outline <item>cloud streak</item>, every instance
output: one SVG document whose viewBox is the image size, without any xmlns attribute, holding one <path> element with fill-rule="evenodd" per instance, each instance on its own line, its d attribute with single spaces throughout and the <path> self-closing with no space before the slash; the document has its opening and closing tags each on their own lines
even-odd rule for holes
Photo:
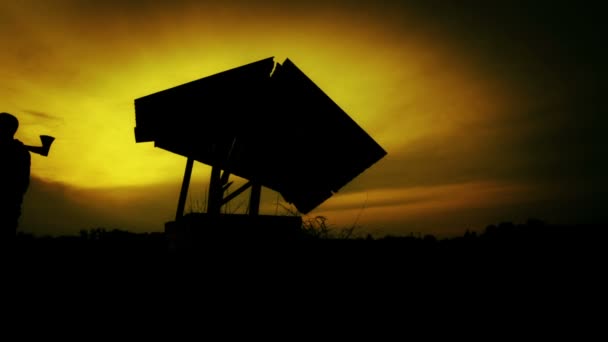
<svg viewBox="0 0 608 342">
<path fill-rule="evenodd" d="M 25 113 L 38 119 L 48 120 L 59 121 L 64 121 L 64 119 L 58 116 L 57 116 L 47 113 L 41 111 L 31 110 L 23 110 L 20 112 Z"/>
</svg>

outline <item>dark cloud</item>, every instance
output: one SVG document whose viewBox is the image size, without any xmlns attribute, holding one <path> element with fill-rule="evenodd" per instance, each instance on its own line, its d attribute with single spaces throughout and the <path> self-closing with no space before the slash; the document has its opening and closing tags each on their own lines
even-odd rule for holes
<svg viewBox="0 0 608 342">
<path fill-rule="evenodd" d="M 145 186 L 133 186 L 87 189 L 61 183 L 47 181 L 34 176 L 24 199 L 20 230 L 39 235 L 77 234 L 80 230 L 93 228 L 120 229 L 138 232 L 163 231 L 166 222 L 174 220 L 179 192 L 181 186 L 180 182 Z M 206 184 L 193 180 L 184 212 L 199 212 L 204 210 L 206 201 L 203 197 L 207 191 L 198 191 L 207 188 Z M 266 210 L 275 209 L 276 194 L 264 195 L 262 205 Z M 228 208 L 233 211 L 243 211 L 246 204 L 242 208 L 244 194 L 238 197 Z"/>
<path fill-rule="evenodd" d="M 56 182 L 49 182 L 32 176 L 31 185 L 25 197 L 23 207 L 23 214 L 20 226 L 21 230 L 39 235 L 76 234 L 82 229 L 100 228 L 129 230 L 135 232 L 162 231 L 165 222 L 169 221 L 174 213 L 174 205 L 177 197 L 178 185 L 158 185 L 147 187 L 142 187 L 99 189 L 84 189 Z"/>
<path fill-rule="evenodd" d="M 508 86 L 519 102 L 507 103 L 507 111 L 494 119 L 465 125 L 461 131 L 440 139 L 429 136 L 387 156 L 383 162 L 363 175 L 354 188 L 369 186 L 383 187 L 425 185 L 482 180 L 513 181 L 551 189 L 555 203 L 568 204 L 570 215 L 581 218 L 608 209 L 601 205 L 608 193 L 608 187 L 603 175 L 608 174 L 608 164 L 604 155 L 608 145 L 604 130 L 608 125 L 608 115 L 605 102 L 608 52 L 603 43 L 607 24 L 600 2 L 528 1 L 467 1 L 455 3 L 430 1 L 411 7 L 445 43 L 460 51 L 490 78 L 497 79 Z M 478 146 L 471 146 L 468 142 L 476 142 Z"/>
<path fill-rule="evenodd" d="M 433 217 L 403 217 L 402 225 L 428 225 L 433 222 L 438 227 L 448 227 L 450 222 L 457 222 L 482 224 L 481 218 L 493 219 L 487 223 L 503 220 L 524 220 L 529 217 L 536 217 L 553 222 L 582 223 L 600 223 L 608 220 L 606 201 L 608 197 L 608 183 L 605 179 L 608 169 L 605 154 L 606 146 L 600 127 L 595 127 L 588 122 L 569 120 L 571 114 L 575 117 L 573 108 L 545 108 L 545 112 L 527 113 L 531 121 L 504 120 L 496 127 L 477 131 L 473 130 L 447 138 L 427 137 L 391 154 L 354 180 L 339 193 L 364 192 L 376 189 L 403 189 L 407 194 L 408 188 L 429 187 L 483 181 L 517 184 L 527 190 L 517 194 L 513 202 L 496 206 L 490 203 L 482 210 L 484 202 L 475 203 L 476 210 L 464 210 L 460 213 L 438 209 Z M 466 142 L 467 136 L 477 135 L 476 144 L 472 146 Z M 400 204 L 401 199 L 395 199 L 389 204 Z M 566 115 L 560 111 L 572 112 Z M 392 225 L 398 228 L 399 222 Z M 437 220 L 441 216 L 443 221 Z"/>
<path fill-rule="evenodd" d="M 367 188 L 379 188 L 427 186 L 489 180 L 528 183 L 551 183 L 558 187 L 581 191 L 596 189 L 608 190 L 603 179 L 608 172 L 608 163 L 605 157 L 606 144 L 603 113 L 594 105 L 580 106 L 572 105 L 549 106 L 523 113 L 516 113 L 478 125 L 474 123 L 464 126 L 461 130 L 439 137 L 432 135 L 423 137 L 398 150 L 393 150 L 386 157 L 357 178 L 344 189 L 348 191 L 357 191 Z M 597 121 L 590 121 L 597 116 Z"/>
<path fill-rule="evenodd" d="M 486 69 L 501 77 L 512 80 L 514 86 L 520 87 L 525 91 L 547 91 L 547 88 L 555 88 L 567 93 L 560 95 L 570 97 L 594 91 L 599 88 L 605 89 L 607 51 L 604 47 L 604 33 L 607 27 L 604 11 L 600 10 L 602 5 L 597 1 L 574 2 L 570 1 L 496 1 L 478 2 L 464 1 L 455 5 L 419 6 L 418 10 L 423 18 L 428 18 L 445 39 L 446 44 L 453 44 L 462 50 L 469 51 L 469 56 Z"/>
<path fill-rule="evenodd" d="M 31 110 L 23 110 L 23 113 L 25 113 L 36 118 L 41 119 L 48 120 L 52 120 L 63 121 L 63 118 L 47 113 L 41 111 Z"/>
<path fill-rule="evenodd" d="M 95 203 L 86 198 L 83 193 L 72 187 L 58 183 L 50 183 L 33 177 L 30 187 L 24 199 L 20 230 L 40 235 L 55 234 L 75 234 L 81 229 L 86 229 L 100 227 L 110 222 L 95 210 Z"/>
</svg>

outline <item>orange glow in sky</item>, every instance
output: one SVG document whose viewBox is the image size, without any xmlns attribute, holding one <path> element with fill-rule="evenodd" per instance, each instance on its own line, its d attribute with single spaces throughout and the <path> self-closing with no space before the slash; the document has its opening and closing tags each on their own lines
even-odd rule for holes
<svg viewBox="0 0 608 342">
<path fill-rule="evenodd" d="M 468 53 L 445 39 L 421 20 L 405 12 L 393 17 L 390 10 L 371 12 L 352 7 L 265 5 L 254 9 L 246 5 L 212 6 L 186 1 L 175 6 L 156 4 L 134 9 L 136 5 L 94 6 L 78 5 L 73 1 L 16 1 L 0 0 L 0 111 L 14 113 L 22 122 L 17 138 L 28 144 L 37 144 L 39 134 L 54 135 L 56 139 L 48 158 L 33 156 L 31 174 L 45 182 L 57 183 L 91 192 L 111 205 L 130 198 L 125 188 L 143 190 L 161 185 L 181 183 L 185 158 L 146 144 L 135 144 L 133 130 L 135 123 L 134 99 L 270 56 L 280 63 L 289 58 L 383 147 L 388 155 L 315 211 L 341 223 L 352 222 L 363 202 L 369 201 L 360 222 L 370 227 L 376 222 L 389 223 L 412 217 L 424 221 L 424 217 L 490 202 L 495 204 L 517 202 L 512 197 L 532 193 L 527 184 L 497 180 L 483 176 L 475 180 L 452 178 L 442 184 L 411 184 L 406 178 L 440 171 L 446 166 L 463 169 L 478 162 L 487 147 L 497 143 L 492 122 L 515 108 L 519 94 L 507 90 L 505 83 L 477 65 Z M 435 143 L 438 148 L 432 148 L 437 168 L 427 165 L 405 164 L 404 154 Z M 173 215 L 178 186 L 174 195 L 160 205 L 165 219 Z M 205 182 L 211 168 L 197 164 L 195 176 Z M 413 206 L 412 197 L 434 199 Z M 161 230 L 163 222 L 145 223 Z M 193 191 L 190 196 L 200 196 L 201 192 Z M 387 184 L 376 184 L 381 177 Z"/>
<path fill-rule="evenodd" d="M 270 56 L 281 62 L 288 56 L 388 151 L 394 151 L 421 136 L 457 129 L 458 123 L 486 113 L 492 97 L 461 65 L 450 66 L 448 56 L 437 43 L 414 36 L 394 35 L 379 22 L 361 15 L 329 12 L 310 20 L 293 20 L 290 15 L 252 14 L 249 9 L 226 9 L 200 8 L 160 11 L 135 19 L 106 15 L 82 17 L 56 9 L 38 11 L 6 3 L 20 31 L 3 36 L 3 44 L 16 54 L 2 54 L 3 78 L 11 80 L 10 89 L 1 89 L 4 110 L 20 115 L 23 127 L 18 136 L 25 142 L 36 143 L 38 134 L 51 134 L 58 137 L 50 158 L 34 162 L 33 175 L 50 180 L 64 182 L 80 187 L 105 187 L 147 184 L 174 180 L 183 167 L 181 157 L 133 143 L 134 112 L 133 99 Z M 443 74 L 429 77 L 428 72 L 439 67 L 446 70 Z M 49 117 L 38 116 L 32 113 L 46 113 Z"/>
</svg>

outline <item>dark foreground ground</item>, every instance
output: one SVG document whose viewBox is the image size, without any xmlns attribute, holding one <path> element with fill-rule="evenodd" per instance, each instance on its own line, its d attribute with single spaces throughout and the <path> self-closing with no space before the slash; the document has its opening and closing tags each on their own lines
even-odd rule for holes
<svg viewBox="0 0 608 342">
<path fill-rule="evenodd" d="M 89 303 L 91 299 L 112 295 L 123 305 L 137 298 L 148 307 L 164 303 L 192 305 L 193 297 L 203 301 L 195 308 L 204 309 L 215 301 L 218 307 L 233 314 L 245 306 L 253 310 L 250 314 L 255 316 L 272 301 L 281 303 L 278 314 L 306 309 L 317 315 L 327 315 L 321 308 L 333 303 L 344 303 L 366 317 L 376 316 L 377 312 L 356 310 L 362 301 L 392 308 L 393 312 L 419 313 L 417 307 L 430 311 L 429 320 L 448 309 L 450 319 L 461 317 L 473 306 L 486 308 L 476 314 L 515 312 L 513 318 L 526 314 L 537 317 L 531 307 L 540 308 L 540 312 L 576 315 L 598 305 L 600 298 L 605 298 L 605 275 L 607 255 L 606 240 L 608 225 L 548 225 L 536 220 L 523 224 L 506 223 L 489 226 L 481 233 L 470 233 L 456 238 L 438 239 L 432 236 L 418 236 L 371 238 L 329 238 L 316 231 L 308 232 L 297 239 L 284 240 L 268 238 L 210 238 L 205 234 L 182 249 L 172 247 L 169 237 L 162 233 L 136 234 L 119 230 L 90 230 L 78 236 L 46 237 L 19 235 L 14 250 L 3 258 L 4 282 L 22 298 L 35 295 L 39 298 L 53 298 L 60 302 L 67 298 Z M 566 309 L 566 304 L 578 306 L 577 310 Z M 73 296 L 82 291 L 81 297 Z"/>
<path fill-rule="evenodd" d="M 139 257 L 219 256 L 250 259 L 260 257 L 281 260 L 293 260 L 297 259 L 347 263 L 367 260 L 393 262 L 411 262 L 434 260 L 448 263 L 460 260 L 481 262 L 486 259 L 515 260 L 529 258 L 553 260 L 574 260 L 599 254 L 606 250 L 607 225 L 551 225 L 533 219 L 524 224 L 503 223 L 489 226 L 480 233 L 467 233 L 459 237 L 439 239 L 431 235 L 421 236 L 387 236 L 382 238 L 362 237 L 332 237 L 314 229 L 305 229 L 296 236 L 282 237 L 248 234 L 245 239 L 239 234 L 224 233 L 212 234 L 183 235 L 176 241 L 175 237 L 162 233 L 132 233 L 127 231 L 98 229 L 83 231 L 77 236 L 41 237 L 19 233 L 14 248 L 15 255 L 24 257 L 40 255 L 52 256 L 59 255 L 70 257 L 95 256 L 110 257 L 132 255 Z"/>
</svg>

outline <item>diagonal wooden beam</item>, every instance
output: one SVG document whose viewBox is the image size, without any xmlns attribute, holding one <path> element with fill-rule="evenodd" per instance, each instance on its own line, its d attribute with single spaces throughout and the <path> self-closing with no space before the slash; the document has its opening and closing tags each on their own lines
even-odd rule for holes
<svg viewBox="0 0 608 342">
<path fill-rule="evenodd" d="M 248 182 L 224 198 L 222 200 L 221 204 L 223 205 L 235 198 L 239 195 L 243 193 L 245 191 L 250 187 L 252 186 L 252 182 L 250 181 Z"/>
</svg>

